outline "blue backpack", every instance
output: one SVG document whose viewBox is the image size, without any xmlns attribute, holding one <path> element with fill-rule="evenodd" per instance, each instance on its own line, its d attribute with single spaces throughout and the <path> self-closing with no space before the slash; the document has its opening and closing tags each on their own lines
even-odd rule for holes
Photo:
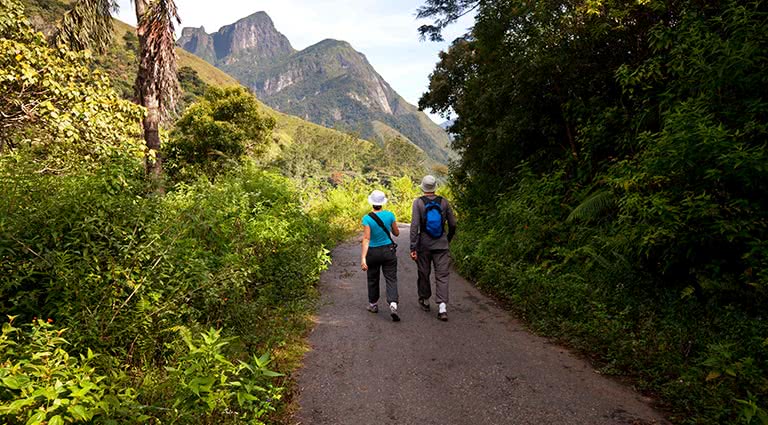
<svg viewBox="0 0 768 425">
<path fill-rule="evenodd" d="M 424 196 L 421 198 L 425 205 L 425 210 L 424 215 L 422 218 L 422 228 L 431 238 L 438 239 L 443 235 L 444 228 L 443 212 L 441 204 L 442 202 L 442 197 L 438 196 L 432 200 L 428 196 Z"/>
</svg>

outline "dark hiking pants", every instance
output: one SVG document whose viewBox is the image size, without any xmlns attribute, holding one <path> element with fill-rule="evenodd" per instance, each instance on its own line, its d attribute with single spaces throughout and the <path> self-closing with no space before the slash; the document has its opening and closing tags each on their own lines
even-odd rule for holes
<svg viewBox="0 0 768 425">
<path fill-rule="evenodd" d="M 386 246 L 369 248 L 366 258 L 368 266 L 367 274 L 368 292 L 369 303 L 374 304 L 378 302 L 380 295 L 380 272 L 383 270 L 384 277 L 386 281 L 386 295 L 387 303 L 398 302 L 397 273 L 397 259 L 396 252 L 391 248 L 391 244 Z"/>
<path fill-rule="evenodd" d="M 449 299 L 449 272 L 451 261 L 450 253 L 448 249 L 442 250 L 422 250 L 418 251 L 417 265 L 418 271 L 418 277 L 417 286 L 419 298 L 425 299 L 429 299 L 432 295 L 430 279 L 431 269 L 434 264 L 435 276 L 435 288 L 436 298 L 435 300 L 438 304 L 443 302 L 447 304 Z"/>
</svg>

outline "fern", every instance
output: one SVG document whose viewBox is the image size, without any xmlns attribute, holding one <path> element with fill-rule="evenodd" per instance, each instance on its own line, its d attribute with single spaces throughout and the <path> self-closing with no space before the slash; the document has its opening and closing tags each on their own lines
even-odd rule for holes
<svg viewBox="0 0 768 425">
<path fill-rule="evenodd" d="M 615 206 L 615 198 L 613 193 L 609 190 L 601 190 L 591 195 L 577 206 L 574 209 L 569 215 L 566 221 L 571 222 L 575 220 L 582 220 L 587 221 L 592 220 L 598 217 Z"/>
</svg>

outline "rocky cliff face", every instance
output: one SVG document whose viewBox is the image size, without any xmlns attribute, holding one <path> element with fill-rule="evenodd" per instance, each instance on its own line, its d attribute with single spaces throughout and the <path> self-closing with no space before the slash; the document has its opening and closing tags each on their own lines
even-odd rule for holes
<svg viewBox="0 0 768 425">
<path fill-rule="evenodd" d="M 243 55 L 247 58 L 254 56 L 261 58 L 277 58 L 292 54 L 294 50 L 289 41 L 284 35 L 277 31 L 271 18 L 265 12 L 259 12 L 230 25 L 222 27 L 214 36 L 214 44 L 218 60 L 230 57 Z"/>
<path fill-rule="evenodd" d="M 187 27 L 182 30 L 182 34 L 177 44 L 186 50 L 205 60 L 210 63 L 216 63 L 216 54 L 214 46 L 213 36 L 207 34 L 204 27 L 196 28 Z"/>
<path fill-rule="evenodd" d="M 185 28 L 178 42 L 182 47 L 208 61 L 228 73 L 253 90 L 262 101 L 279 110 L 330 127 L 341 127 L 358 132 L 364 137 L 371 139 L 399 133 L 421 148 L 433 159 L 440 162 L 447 162 L 449 139 L 447 133 L 396 93 L 371 65 L 364 56 L 345 41 L 327 39 L 298 52 L 292 48 L 287 38 L 276 30 L 272 21 L 263 11 L 222 28 L 214 34 L 207 34 L 203 28 Z"/>
<path fill-rule="evenodd" d="M 206 33 L 204 27 L 196 28 L 183 28 L 181 37 L 177 43 L 186 50 L 216 65 L 231 62 L 235 59 L 249 59 L 280 58 L 290 55 L 295 51 L 286 37 L 276 30 L 270 17 L 265 12 L 258 12 L 229 25 L 223 27 L 213 34 Z"/>
<path fill-rule="evenodd" d="M 397 94 L 368 62 L 364 55 L 356 51 L 346 42 L 328 39 L 309 47 L 303 51 L 289 57 L 278 65 L 263 71 L 250 85 L 259 95 L 266 97 L 286 96 L 286 91 L 294 88 L 306 95 L 306 88 L 314 87 L 316 96 L 343 86 L 348 89 L 343 96 L 361 104 L 366 109 L 393 115 Z M 296 98 L 297 92 L 288 97 Z"/>
</svg>

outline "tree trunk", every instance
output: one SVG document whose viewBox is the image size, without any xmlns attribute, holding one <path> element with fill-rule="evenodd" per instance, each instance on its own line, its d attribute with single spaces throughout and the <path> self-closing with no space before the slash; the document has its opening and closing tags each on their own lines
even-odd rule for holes
<svg viewBox="0 0 768 425">
<path fill-rule="evenodd" d="M 565 122 L 565 116 L 564 118 L 565 126 L 567 137 L 570 145 L 572 157 L 576 160 L 578 160 L 578 153 L 573 135 L 570 126 L 566 120 Z"/>
<path fill-rule="evenodd" d="M 559 85 L 556 81 L 553 86 L 555 93 L 558 97 L 559 108 L 560 108 L 564 126 L 566 131 L 566 135 L 569 143 L 570 148 L 570 152 L 574 159 L 578 161 L 578 151 L 575 142 L 575 140 L 564 109 L 563 106 L 565 104 L 566 100 L 565 96 L 562 93 Z M 557 70 L 560 71 L 559 66 L 558 66 Z"/>
<path fill-rule="evenodd" d="M 136 0 L 134 1 L 137 19 L 137 23 L 140 22 L 141 18 L 143 15 L 146 9 L 146 0 Z"/>
<path fill-rule="evenodd" d="M 156 94 L 145 94 L 143 105 L 147 110 L 147 114 L 143 120 L 144 138 L 149 152 L 146 158 L 146 172 L 151 178 L 158 179 L 162 174 L 162 159 L 160 152 L 161 142 L 159 132 L 159 124 L 161 120 L 159 101 Z"/>
<path fill-rule="evenodd" d="M 146 68 L 145 61 L 139 60 L 139 66 L 136 83 L 137 97 L 138 103 L 147 109 L 147 114 L 143 120 L 144 140 L 149 151 L 146 157 L 145 167 L 147 175 L 154 179 L 159 179 L 162 173 L 162 159 L 159 152 L 161 144 L 159 133 L 159 126 L 161 118 L 159 95 L 156 90 L 151 89 L 152 84 L 146 84 L 147 79 L 150 78 L 150 70 Z M 137 27 L 137 35 L 140 47 L 140 56 L 147 54 L 147 29 L 139 23 Z M 134 0 L 137 19 L 140 23 L 147 8 L 147 0 Z"/>
</svg>

